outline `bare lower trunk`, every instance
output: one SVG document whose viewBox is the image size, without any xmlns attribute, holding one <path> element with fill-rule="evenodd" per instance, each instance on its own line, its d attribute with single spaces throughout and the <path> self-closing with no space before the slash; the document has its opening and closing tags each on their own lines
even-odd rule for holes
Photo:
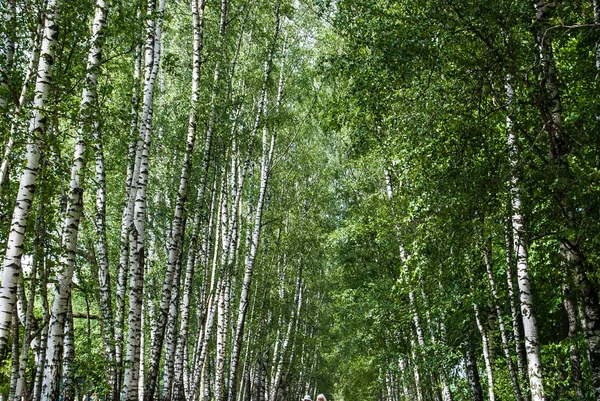
<svg viewBox="0 0 600 401">
<path fill-rule="evenodd" d="M 415 386 L 416 397 L 417 401 L 424 401 L 424 396 L 422 388 L 421 379 L 421 371 L 417 359 L 416 345 L 414 340 L 412 337 L 410 341 L 411 343 L 411 354 L 413 369 L 413 375 Z"/>
<path fill-rule="evenodd" d="M 164 367 L 163 376 L 163 380 L 162 401 L 169 401 L 171 398 L 174 373 L 174 368 L 176 348 L 177 332 L 179 312 L 180 287 L 181 263 L 181 255 L 173 279 L 173 288 L 169 311 L 167 332 L 166 339 L 166 346 Z"/>
<path fill-rule="evenodd" d="M 18 379 L 19 365 L 19 358 L 15 357 L 19 354 L 19 337 L 20 339 L 19 330 L 19 320 L 17 314 L 16 305 L 15 304 L 15 311 L 13 312 L 11 324 L 12 328 L 12 338 L 11 355 L 13 356 L 11 361 L 10 378 L 10 384 L 9 399 L 11 400 L 15 399 L 15 392 L 17 384 Z"/>
<path fill-rule="evenodd" d="M 476 302 L 473 302 L 473 306 L 475 317 L 476 322 L 482 338 L 483 352 L 483 356 L 486 368 L 486 372 L 488 384 L 488 397 L 490 401 L 495 401 L 495 395 L 494 386 L 495 388 L 494 373 L 493 366 L 490 355 L 490 346 L 488 337 L 488 333 L 483 323 L 482 324 L 479 308 Z"/>
<path fill-rule="evenodd" d="M 276 401 L 278 398 L 278 392 L 281 382 L 282 375 L 286 354 L 290 341 L 292 330 L 294 326 L 295 320 L 300 314 L 302 306 L 302 264 L 299 262 L 296 286 L 294 298 L 294 302 L 297 306 L 295 313 L 290 318 L 287 329 L 284 336 L 279 355 L 276 354 L 275 367 L 275 373 L 270 391 L 269 401 Z"/>
<path fill-rule="evenodd" d="M 517 401 L 522 401 L 523 399 L 517 375 L 513 362 L 507 333 L 500 305 L 501 305 L 493 273 L 492 248 L 492 240 L 490 236 L 487 241 L 485 246 L 484 253 L 488 281 L 492 295 L 492 300 L 497 319 L 498 319 L 500 332 L 502 341 L 502 346 L 506 360 L 509 373 L 512 382 L 513 388 Z"/>
<path fill-rule="evenodd" d="M 44 253 L 41 254 L 44 255 L 42 264 L 43 268 L 41 276 L 40 290 L 42 303 L 42 314 L 43 324 L 40 336 L 38 352 L 36 358 L 36 365 L 37 365 L 34 385 L 33 398 L 34 401 L 40 401 L 42 392 L 43 375 L 45 366 L 46 354 L 48 335 L 48 323 L 50 316 L 47 294 L 48 276 L 48 268 Z M 42 233 L 46 231 L 42 228 Z"/>
<path fill-rule="evenodd" d="M 36 287 L 38 267 L 40 263 L 40 259 L 43 259 L 43 252 L 41 244 L 43 229 L 41 216 L 39 214 L 43 212 L 42 204 L 40 201 L 38 209 L 38 216 L 36 220 L 36 237 L 34 241 L 33 257 L 32 262 L 32 269 L 30 279 L 31 283 L 29 295 L 26 308 L 25 319 L 23 330 L 23 344 L 21 348 L 19 367 L 17 378 L 14 388 L 14 401 L 20 401 L 22 397 L 28 398 L 26 387 L 26 370 L 30 347 L 30 343 L 32 339 L 33 313 L 36 295 Z"/>
<path fill-rule="evenodd" d="M 60 267 L 55 288 L 55 296 L 53 301 L 50 322 L 49 336 L 44 375 L 42 399 L 47 400 L 54 400 L 58 395 L 58 391 L 60 372 L 60 364 L 65 332 L 65 321 L 70 308 L 71 285 L 77 248 L 77 242 L 79 223 L 83 209 L 83 191 L 81 177 L 84 167 L 84 156 L 86 145 L 85 141 L 81 137 L 76 143 L 67 203 L 67 209 L 63 220 L 62 245 L 64 249 L 63 255 L 60 259 Z"/>
</svg>

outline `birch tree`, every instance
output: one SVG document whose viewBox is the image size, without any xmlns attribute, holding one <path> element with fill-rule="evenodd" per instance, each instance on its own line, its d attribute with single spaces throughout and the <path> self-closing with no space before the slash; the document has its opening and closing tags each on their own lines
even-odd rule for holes
<svg viewBox="0 0 600 401">
<path fill-rule="evenodd" d="M 52 65 L 54 61 L 54 45 L 57 39 L 58 31 L 57 19 L 58 1 L 49 0 L 47 6 L 37 76 L 33 106 L 34 111 L 29 124 L 29 135 L 26 153 L 27 165 L 22 174 L 18 193 L 11 223 L 7 249 L 3 263 L 2 280 L 0 291 L 0 299 L 4 299 L 0 306 L 0 355 L 5 355 L 10 330 L 11 318 L 16 299 L 17 285 L 21 270 L 21 260 L 23 248 L 23 243 L 27 226 L 27 222 L 31 209 L 40 162 L 41 152 L 40 147 L 46 131 L 46 104 L 50 91 L 52 79 Z"/>
</svg>

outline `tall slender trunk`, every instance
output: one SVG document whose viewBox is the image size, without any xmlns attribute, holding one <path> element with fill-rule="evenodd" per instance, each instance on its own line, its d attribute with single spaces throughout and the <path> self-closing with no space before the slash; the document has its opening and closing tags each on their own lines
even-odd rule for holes
<svg viewBox="0 0 600 401">
<path fill-rule="evenodd" d="M 527 380 L 527 363 L 520 324 L 520 308 L 518 304 L 518 298 L 514 287 L 513 258 L 513 253 L 515 249 L 513 244 L 512 221 L 509 220 L 505 228 L 505 246 L 507 285 L 509 301 L 511 312 L 512 330 L 518 370 L 521 383 L 524 386 L 522 395 L 525 400 L 529 399 L 526 382 Z"/>
<path fill-rule="evenodd" d="M 83 209 L 83 190 L 81 182 L 81 176 L 84 166 L 85 141 L 80 137 L 76 145 L 70 182 L 66 213 L 63 222 L 62 244 L 64 252 L 60 259 L 60 268 L 55 289 L 55 296 L 53 301 L 50 320 L 48 346 L 45 365 L 42 400 L 54 400 L 57 396 L 62 350 L 65 332 L 65 322 L 70 306 L 69 302 L 71 294 L 71 284 L 77 247 L 77 241 L 79 222 Z"/>
<path fill-rule="evenodd" d="M 139 130 L 138 120 L 140 97 L 138 91 L 140 76 L 142 53 L 141 40 L 136 45 L 131 103 L 131 121 L 130 132 L 131 140 L 128 152 L 128 162 L 126 180 L 127 201 L 123 209 L 121 220 L 121 227 L 119 245 L 119 259 L 115 297 L 115 373 L 114 400 L 119 398 L 123 373 L 123 360 L 125 303 L 127 288 L 127 280 L 129 269 L 129 233 L 131 229 L 133 209 L 139 173 L 139 158 L 141 158 L 141 151 L 137 153 L 138 145 L 141 141 L 138 134 Z"/>
<path fill-rule="evenodd" d="M 576 234 L 579 229 L 577 199 L 570 191 L 575 180 L 569 164 L 569 137 L 564 128 L 561 97 L 559 87 L 557 69 L 552 47 L 552 35 L 548 33 L 549 23 L 548 16 L 549 8 L 556 6 L 543 0 L 539 0 L 535 5 L 536 12 L 532 29 L 533 38 L 537 47 L 537 55 L 539 63 L 540 95 L 537 103 L 549 141 L 549 151 L 552 177 L 555 183 L 552 188 L 554 198 L 562 216 L 561 225 L 563 229 L 558 239 L 560 246 L 560 253 L 564 263 L 572 273 L 581 296 L 586 323 L 582 330 L 587 343 L 589 361 L 592 373 L 592 380 L 596 399 L 600 401 L 600 309 L 597 283 L 593 278 L 597 269 L 586 258 L 582 250 L 581 241 L 587 240 Z"/>
<path fill-rule="evenodd" d="M 23 344 L 21 348 L 19 367 L 17 378 L 14 388 L 14 401 L 20 401 L 22 396 L 27 398 L 26 389 L 26 373 L 27 363 L 29 355 L 30 343 L 32 339 L 32 328 L 34 321 L 33 311 L 36 297 L 36 284 L 38 280 L 38 269 L 40 261 L 44 257 L 41 243 L 42 239 L 43 227 L 42 218 L 40 214 L 43 212 L 43 203 L 38 201 L 38 214 L 35 225 L 36 237 L 34 240 L 34 245 L 32 261 L 32 269 L 30 279 L 31 282 L 29 296 L 27 302 L 23 332 Z"/>
<path fill-rule="evenodd" d="M 205 370 L 209 342 L 211 338 L 214 324 L 217 302 L 216 298 L 221 285 L 221 277 L 219 277 L 218 264 L 219 247 L 218 245 L 221 227 L 221 220 L 223 216 L 223 192 L 220 190 L 219 202 L 216 222 L 215 227 L 215 237 L 213 253 L 212 268 L 210 278 L 210 287 L 208 291 L 206 302 L 206 310 L 203 325 L 198 331 L 196 349 L 196 356 L 193 362 L 193 377 L 190 392 L 191 394 L 190 399 L 194 399 L 198 396 L 202 397 L 203 391 L 199 390 L 204 378 L 201 376 Z"/>
<path fill-rule="evenodd" d="M 416 397 L 417 401 L 423 401 L 424 397 L 421 380 L 421 370 L 419 365 L 418 356 L 416 349 L 416 344 L 412 336 L 410 340 L 411 356 L 413 368 L 413 377 L 415 385 Z"/>
<path fill-rule="evenodd" d="M 232 344 L 232 349 L 230 357 L 229 389 L 228 396 L 228 401 L 234 401 L 236 398 L 237 382 L 237 373 L 240 353 L 244 330 L 248 302 L 249 292 L 260 235 L 262 218 L 262 211 L 267 187 L 275 140 L 275 135 L 273 132 L 269 147 L 267 144 L 267 133 L 266 128 L 263 131 L 263 147 L 261 169 L 261 178 L 253 231 L 251 238 L 250 246 L 245 261 L 245 271 L 239 301 L 239 305 L 237 315 L 236 332 Z M 267 94 L 267 85 L 271 73 L 273 60 L 280 27 L 279 2 L 277 2 L 275 7 L 275 30 L 268 56 L 265 65 L 265 73 L 252 136 L 253 139 L 258 130 L 262 115 L 265 109 L 266 98 Z"/>
<path fill-rule="evenodd" d="M 104 42 L 104 34 L 109 8 L 108 2 L 104 0 L 97 0 L 88 57 L 86 84 L 82 98 L 82 120 L 86 130 L 91 130 L 93 137 L 95 160 L 96 186 L 96 215 L 95 220 L 99 291 L 99 303 L 101 315 L 101 325 L 104 344 L 104 352 L 108 370 L 107 375 L 108 385 L 112 390 L 108 398 L 113 401 L 118 395 L 116 388 L 115 343 L 115 333 L 112 309 L 111 288 L 109 269 L 107 236 L 106 229 L 106 176 L 104 162 L 102 131 L 100 120 L 98 114 L 99 107 L 97 94 L 98 74 L 99 68 L 102 61 L 102 53 Z"/>
<path fill-rule="evenodd" d="M 398 359 L 398 365 L 401 384 L 401 388 L 402 392 L 403 400 L 406 401 L 410 400 L 410 387 L 408 377 L 407 379 L 408 373 L 408 368 L 407 363 L 403 356 Z"/>
<path fill-rule="evenodd" d="M 178 326 L 180 291 L 182 257 L 180 252 L 178 263 L 177 261 L 178 266 L 175 270 L 173 280 L 173 287 L 169 310 L 168 323 L 166 341 L 165 361 L 164 362 L 163 380 L 162 401 L 168 401 L 171 399 L 174 373 L 174 368 L 176 348 L 176 342 L 178 335 L 177 330 Z"/>
<path fill-rule="evenodd" d="M 20 339 L 19 330 L 19 321 L 17 309 L 17 305 L 14 305 L 15 310 L 13 313 L 11 321 L 12 336 L 11 353 L 12 357 L 11 361 L 10 378 L 10 385 L 8 398 L 12 400 L 15 398 L 15 393 L 18 377 L 19 365 L 19 358 L 15 357 L 19 354 L 19 337 Z"/>
<path fill-rule="evenodd" d="M 48 334 L 48 324 L 50 317 L 47 289 L 48 285 L 48 278 L 49 270 L 46 257 L 44 252 L 42 252 L 43 257 L 42 262 L 43 269 L 41 273 L 40 288 L 42 307 L 42 329 L 40 335 L 39 346 L 36 361 L 37 366 L 34 384 L 33 399 L 35 401 L 41 401 L 43 377 L 45 365 Z M 42 226 L 41 235 L 45 234 L 45 225 L 42 217 Z"/>
<path fill-rule="evenodd" d="M 507 115 L 507 127 L 509 155 L 509 161 L 511 168 L 510 184 L 512 240 L 517 263 L 517 279 L 519 291 L 521 315 L 525 340 L 525 350 L 527 361 L 530 390 L 533 401 L 541 401 L 545 398 L 538 330 L 537 319 L 533 302 L 533 297 L 529 275 L 529 270 L 527 248 L 527 243 L 522 212 L 520 181 L 519 174 L 517 170 L 519 165 L 519 155 L 510 111 Z M 510 106 L 514 94 L 509 76 L 506 82 L 507 104 Z"/>
<path fill-rule="evenodd" d="M 192 95 L 190 117 L 188 125 L 188 132 L 180 181 L 168 247 L 168 260 L 163 287 L 162 296 L 158 313 L 158 330 L 155 334 L 151 349 L 150 365 L 148 370 L 149 374 L 147 380 L 145 401 L 152 401 L 159 373 L 158 365 L 160 360 L 168 311 L 171 295 L 173 277 L 179 255 L 182 251 L 183 239 L 183 218 L 184 208 L 187 201 L 192 158 L 196 139 L 196 119 L 199 91 L 200 47 L 199 38 L 195 36 L 194 52 L 197 71 L 193 72 L 192 85 Z M 221 8 L 221 20 L 220 39 L 224 34 L 226 23 L 227 0 L 223 0 Z M 217 62 L 214 79 L 213 102 L 213 113 L 214 115 L 214 96 L 218 86 L 219 76 L 219 63 Z M 200 4 L 196 13 L 203 12 L 205 4 Z M 196 36 L 200 36 L 202 32 L 198 32 Z M 215 119 L 212 114 L 210 119 Z M 199 31 L 199 27 L 193 29 Z"/>
<path fill-rule="evenodd" d="M 173 396 L 175 400 L 181 400 L 185 398 L 184 390 L 183 369 L 184 363 L 189 324 L 190 304 L 190 295 L 195 268 L 197 247 L 200 225 L 200 213 L 195 213 L 187 260 L 186 271 L 180 311 L 180 319 L 179 336 L 177 340 L 175 355 L 173 388 L 174 392 Z M 192 22 L 193 41 L 192 66 L 192 88 L 190 109 L 190 113 L 188 123 L 188 135 L 192 132 L 195 134 L 197 126 L 200 80 L 200 75 L 202 63 L 201 57 L 203 48 L 204 18 L 204 9 L 206 1 L 191 0 Z M 208 173 L 203 170 L 203 174 Z M 196 206 L 200 210 L 200 206 Z"/>
<path fill-rule="evenodd" d="M 278 399 L 277 395 L 281 382 L 282 374 L 287 350 L 289 345 L 293 327 L 296 319 L 300 314 L 302 306 L 302 264 L 299 263 L 297 275 L 296 286 L 294 297 L 294 302 L 297 306 L 296 311 L 290 317 L 288 324 L 279 353 L 276 357 L 275 364 L 275 373 L 270 391 L 269 401 L 275 401 Z"/>
<path fill-rule="evenodd" d="M 137 184 L 135 190 L 135 198 L 132 217 L 133 223 L 129 234 L 130 242 L 130 277 L 128 328 L 129 326 L 123 387 L 121 391 L 121 400 L 138 401 L 138 378 L 140 366 L 140 354 L 141 320 L 145 264 L 146 210 L 146 193 L 148 178 L 148 163 L 152 126 L 154 85 L 160 62 L 162 22 L 164 12 L 165 0 L 160 0 L 155 10 L 155 0 L 150 0 L 148 6 L 148 14 L 146 31 L 147 35 L 145 50 L 145 70 L 142 113 L 140 131 L 141 152 L 139 159 L 136 153 L 136 166 L 133 171 L 138 170 Z M 136 177 L 135 171 L 132 178 L 132 187 Z"/>
<path fill-rule="evenodd" d="M 533 297 L 529 275 L 529 271 L 527 247 L 523 225 L 523 218 L 521 212 L 521 201 L 518 177 L 514 174 L 511 180 L 511 185 L 512 207 L 513 211 L 512 220 L 515 251 L 517 262 L 517 274 L 521 305 L 521 313 L 524 331 L 529 380 L 531 393 L 533 401 L 540 401 L 545 399 L 542 370 L 537 320 L 533 302 Z M 516 154 L 513 148 L 511 159 L 511 165 L 516 166 Z M 514 137 L 509 136 L 509 142 L 510 146 L 514 146 Z"/>
<path fill-rule="evenodd" d="M 40 147 L 46 131 L 46 103 L 50 90 L 52 75 L 51 71 L 54 58 L 54 44 L 57 40 L 58 32 L 57 18 L 58 0 L 48 0 L 43 36 L 38 67 L 32 117 L 30 121 L 29 132 L 30 136 L 26 152 L 27 165 L 22 174 L 15 206 L 13 213 L 3 266 L 0 295 L 3 300 L 0 304 L 0 364 L 6 349 L 10 332 L 12 314 L 16 301 L 17 284 L 21 271 L 21 261 L 24 238 L 36 184 L 40 163 L 41 152 Z"/>
<path fill-rule="evenodd" d="M 473 300 L 473 306 L 475 317 L 476 322 L 482 338 L 483 352 L 483 356 L 486 367 L 486 372 L 488 383 L 488 397 L 490 401 L 495 401 L 495 393 L 494 386 L 495 388 L 494 373 L 493 364 L 490 355 L 490 346 L 488 337 L 488 333 L 483 323 L 482 324 L 479 308 L 476 302 Z"/>
<path fill-rule="evenodd" d="M 498 320 L 502 343 L 502 347 L 505 355 L 507 366 L 517 401 L 522 401 L 523 399 L 517 375 L 510 350 L 509 342 L 504 320 L 500 306 L 500 301 L 493 273 L 492 248 L 492 238 L 489 236 L 484 248 L 484 254 L 488 283 L 491 289 L 493 306 Z"/>
<path fill-rule="evenodd" d="M 97 108 L 97 70 L 100 64 L 102 47 L 103 31 L 106 21 L 106 15 L 107 7 L 104 0 L 97 0 L 86 72 L 86 76 L 80 108 L 81 124 L 77 141 L 75 147 L 67 204 L 67 209 L 63 222 L 62 244 L 66 251 L 60 261 L 61 270 L 59 272 L 50 322 L 50 334 L 47 355 L 47 361 L 45 365 L 43 398 L 54 399 L 58 385 L 58 375 L 61 347 L 64 336 L 66 316 L 70 308 L 71 286 L 76 252 L 80 218 L 83 211 L 83 196 L 82 175 L 85 164 L 84 157 L 88 138 L 93 126 L 98 126 Z"/>
</svg>

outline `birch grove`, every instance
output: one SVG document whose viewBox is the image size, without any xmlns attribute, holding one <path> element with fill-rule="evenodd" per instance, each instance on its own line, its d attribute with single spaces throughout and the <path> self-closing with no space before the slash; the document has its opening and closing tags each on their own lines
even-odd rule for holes
<svg viewBox="0 0 600 401">
<path fill-rule="evenodd" d="M 330 1 L 156 0 L 121 2 L 102 0 L 5 0 L 0 3 L 0 239 L 3 252 L 0 287 L 0 400 L 309 401 L 321 394 L 329 401 L 600 400 L 600 316 L 598 272 L 600 131 L 598 93 L 600 12 L 596 1 L 557 2 L 513 0 L 494 2 L 347 0 Z"/>
</svg>

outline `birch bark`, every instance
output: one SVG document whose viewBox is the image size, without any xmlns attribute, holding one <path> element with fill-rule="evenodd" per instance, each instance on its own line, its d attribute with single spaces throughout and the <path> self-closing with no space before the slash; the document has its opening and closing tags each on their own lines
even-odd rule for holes
<svg viewBox="0 0 600 401">
<path fill-rule="evenodd" d="M 67 209 L 63 222 L 62 244 L 65 249 L 65 253 L 61 258 L 57 284 L 51 313 L 49 341 L 44 374 L 43 393 L 43 399 L 54 399 L 56 395 L 61 347 L 64 336 L 66 315 L 70 308 L 71 283 L 73 274 L 80 218 L 83 211 L 83 189 L 81 176 L 85 163 L 84 156 L 91 126 L 98 125 L 97 108 L 97 69 L 101 60 L 103 30 L 106 23 L 107 6 L 104 0 L 97 0 L 92 30 L 91 41 L 86 70 L 86 80 L 84 86 L 80 108 L 81 124 L 74 154 L 67 204 Z"/>
<path fill-rule="evenodd" d="M 527 244 L 524 231 L 521 207 L 520 183 L 516 171 L 518 160 L 518 156 L 514 134 L 509 129 L 508 142 L 510 153 L 510 163 L 513 169 L 511 178 L 512 222 L 515 251 L 517 262 L 517 274 L 521 306 L 521 313 L 524 332 L 529 381 L 533 401 L 540 401 L 545 399 L 541 365 L 541 356 L 536 315 L 533 302 L 533 295 L 531 291 L 527 250 Z"/>
<path fill-rule="evenodd" d="M 228 401 L 234 401 L 236 398 L 237 384 L 237 372 L 248 304 L 249 291 L 254 267 L 254 263 L 258 247 L 258 243 L 260 236 L 263 205 L 269 176 L 275 141 L 275 132 L 271 137 L 270 145 L 267 147 L 267 133 L 266 128 L 263 131 L 263 147 L 261 169 L 261 174 L 259 196 L 255 213 L 254 226 L 251 238 L 250 247 L 245 259 L 245 271 L 240 294 L 235 336 L 232 341 L 232 349 L 230 359 L 229 388 L 228 395 Z M 271 73 L 274 54 L 280 26 L 279 5 L 277 1 L 275 8 L 275 30 L 267 59 L 265 63 L 265 71 L 263 83 L 254 126 L 252 139 L 258 130 L 262 115 L 265 109 L 265 105 L 267 92 L 267 85 Z"/>
<path fill-rule="evenodd" d="M 34 246 L 32 264 L 32 269 L 30 279 L 31 284 L 30 291 L 27 303 L 25 319 L 23 330 L 23 344 L 21 348 L 19 367 L 17 378 L 14 388 L 14 396 L 13 401 L 20 401 L 22 396 L 27 398 L 26 389 L 26 368 L 29 355 L 30 343 L 32 339 L 33 311 L 36 294 L 36 284 L 38 280 L 37 274 L 40 261 L 43 256 L 41 244 L 43 228 L 40 214 L 43 210 L 42 203 L 38 202 L 38 216 L 36 220 L 36 237 L 34 241 Z"/>
<path fill-rule="evenodd" d="M 488 282 L 492 295 L 492 300 L 496 315 L 498 320 L 502 343 L 502 347 L 504 352 L 510 377 L 512 382 L 513 388 L 517 401 L 522 401 L 523 399 L 516 371 L 513 362 L 507 333 L 500 305 L 500 301 L 493 273 L 492 248 L 492 238 L 489 236 L 484 248 L 484 255 Z"/>
<path fill-rule="evenodd" d="M 149 150 L 152 131 L 152 125 L 154 86 L 160 62 L 161 39 L 165 0 L 159 0 L 157 8 L 154 0 L 150 0 L 148 4 L 147 24 L 146 29 L 147 35 L 145 49 L 145 70 L 142 112 L 140 130 L 140 139 L 138 143 L 138 151 L 141 143 L 141 150 L 140 157 L 136 157 L 136 164 L 132 178 L 132 186 L 136 179 L 135 169 L 137 172 L 137 181 L 130 234 L 130 257 L 129 292 L 128 335 L 123 386 L 120 397 L 129 401 L 138 401 L 138 378 L 140 366 L 140 341 L 142 329 L 141 324 L 145 262 L 145 245 L 146 191 L 148 179 L 148 164 Z"/>
<path fill-rule="evenodd" d="M 479 329 L 482 338 L 483 348 L 483 355 L 484 361 L 486 368 L 486 373 L 488 384 L 488 397 L 490 401 L 495 401 L 495 395 L 494 386 L 495 386 L 493 366 L 490 353 L 490 346 L 488 337 L 488 333 L 483 324 L 481 318 L 479 308 L 476 302 L 474 300 L 473 305 L 474 313 L 478 329 Z"/>
<path fill-rule="evenodd" d="M 27 164 L 20 179 L 20 185 L 12 218 L 5 257 L 3 262 L 2 281 L 0 287 L 0 347 L 0 355 L 6 355 L 5 351 L 10 333 L 11 319 L 16 300 L 17 285 L 21 270 L 21 261 L 25 232 L 35 189 L 36 181 L 40 165 L 40 145 L 46 131 L 46 101 L 49 95 L 52 78 L 52 65 L 54 61 L 54 47 L 58 34 L 58 26 L 56 22 L 58 9 L 58 0 L 48 0 L 38 67 L 32 115 L 29 128 L 30 137 L 27 145 L 26 156 Z M 4 358 L 0 357 L 0 364 Z"/>
<path fill-rule="evenodd" d="M 300 314 L 302 306 L 302 265 L 299 264 L 298 268 L 295 293 L 294 294 L 294 302 L 297 306 L 296 311 L 290 317 L 285 335 L 278 355 L 276 355 L 277 359 L 275 361 L 275 373 L 270 390 L 269 401 L 276 401 L 278 398 L 278 392 L 281 382 L 282 375 L 286 354 L 290 341 L 292 331 L 296 319 Z"/>
<path fill-rule="evenodd" d="M 73 401 L 75 396 L 73 363 L 75 359 L 74 329 L 71 296 L 69 296 L 68 301 L 67 311 L 65 319 L 64 330 L 63 358 L 62 363 L 62 378 L 61 382 L 62 386 L 61 393 L 61 400 L 68 401 Z"/>
<path fill-rule="evenodd" d="M 197 111 L 199 92 L 200 69 L 201 35 L 199 17 L 198 13 L 203 12 L 205 4 L 204 0 L 192 12 L 196 11 L 197 26 L 194 26 L 194 68 L 192 80 L 192 94 L 190 114 L 188 125 L 188 131 L 179 187 L 172 224 L 168 248 L 168 262 L 164 281 L 161 301 L 158 314 L 158 326 L 159 331 L 155 334 L 151 349 L 151 355 L 146 388 L 146 401 L 152 401 L 158 377 L 158 367 L 164 338 L 164 334 L 172 290 L 172 281 L 178 258 L 182 251 L 184 227 L 183 222 L 184 209 L 188 197 L 189 181 L 193 153 L 196 139 Z M 227 1 L 223 0 L 221 5 L 220 44 L 225 33 L 227 6 Z M 211 121 L 214 128 L 215 91 L 217 90 L 219 79 L 219 61 L 215 68 Z M 209 132 L 206 146 L 210 148 L 210 138 L 213 132 Z"/>
<path fill-rule="evenodd" d="M 104 34 L 109 8 L 109 1 L 97 0 L 94 21 L 92 27 L 92 34 L 88 59 L 88 73 L 86 77 L 86 88 L 82 97 L 90 99 L 82 101 L 82 121 L 90 126 L 93 136 L 95 160 L 96 187 L 96 215 L 95 220 L 99 291 L 99 303 L 100 307 L 102 332 L 104 343 L 104 352 L 108 367 L 108 385 L 111 390 L 109 397 L 112 401 L 118 397 L 116 376 L 115 355 L 115 333 L 112 306 L 106 227 L 106 176 L 104 162 L 102 130 L 98 113 L 99 108 L 97 92 L 98 78 L 98 70 L 102 61 L 102 53 L 104 42 Z"/>
<path fill-rule="evenodd" d="M 538 47 L 540 90 L 538 106 L 549 141 L 551 170 L 555 183 L 552 189 L 562 217 L 562 232 L 559 236 L 560 251 L 563 261 L 572 273 L 581 296 L 585 318 L 585 324 L 583 331 L 586 340 L 594 390 L 595 398 L 600 401 L 600 308 L 597 284 L 593 279 L 596 269 L 586 258 L 582 250 L 582 239 L 575 235 L 569 235 L 565 232 L 577 232 L 579 228 L 577 213 L 578 207 L 576 197 L 569 191 L 575 179 L 569 161 L 569 137 L 564 127 L 562 103 L 552 45 L 552 35 L 548 34 L 549 23 L 548 18 L 549 8 L 556 6 L 544 0 L 535 3 L 536 12 L 532 29 L 535 43 Z"/>
<path fill-rule="evenodd" d="M 128 159 L 133 158 L 127 167 L 126 182 L 125 188 L 128 194 L 127 202 L 124 207 L 121 218 L 121 227 L 119 245 L 119 259 L 115 297 L 115 360 L 116 370 L 114 395 L 115 399 L 119 398 L 120 387 L 122 379 L 123 360 L 125 305 L 125 301 L 127 289 L 127 278 L 129 270 L 129 233 L 131 229 L 133 209 L 139 173 L 139 164 L 141 156 L 141 146 L 137 145 L 143 143 L 139 133 L 138 119 L 140 98 L 138 91 L 140 76 L 142 53 L 141 41 L 138 41 L 136 47 L 131 104 L 131 120 L 130 131 L 131 141 L 128 153 Z M 138 8 L 138 18 L 140 13 Z"/>
</svg>

